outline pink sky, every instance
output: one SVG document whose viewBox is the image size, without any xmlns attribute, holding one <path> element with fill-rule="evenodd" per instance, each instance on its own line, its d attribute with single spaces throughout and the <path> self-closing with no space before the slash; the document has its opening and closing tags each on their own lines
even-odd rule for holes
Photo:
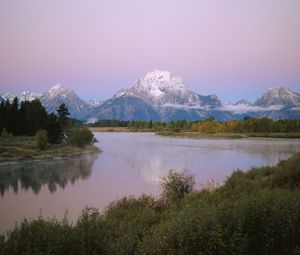
<svg viewBox="0 0 300 255">
<path fill-rule="evenodd" d="M 117 90 L 131 86 L 135 80 L 153 68 L 162 68 L 182 77 L 190 88 L 200 94 L 216 94 L 226 101 L 235 101 L 244 97 L 252 101 L 261 95 L 267 88 L 275 86 L 284 86 L 300 93 L 300 0 L 251 0 L 247 1 L 181 0 L 59 0 L 0 0 L 0 92 L 18 93 L 26 89 L 43 92 L 56 83 L 63 83 L 65 87 L 71 88 L 84 99 L 98 98 L 103 99 L 111 97 Z"/>
</svg>

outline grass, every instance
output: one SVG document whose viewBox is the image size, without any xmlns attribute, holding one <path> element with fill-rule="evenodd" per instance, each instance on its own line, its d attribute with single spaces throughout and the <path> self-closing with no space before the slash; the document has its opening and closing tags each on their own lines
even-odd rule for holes
<svg viewBox="0 0 300 255">
<path fill-rule="evenodd" d="M 97 147 L 93 146 L 88 146 L 81 148 L 64 144 L 52 145 L 48 144 L 45 150 L 39 149 L 35 141 L 35 137 L 23 136 L 16 136 L 18 137 L 13 137 L 8 140 L 4 140 L 0 138 L 0 162 L 12 161 L 35 160 L 39 160 L 55 158 L 61 157 L 65 158 L 66 157 L 71 157 L 78 156 L 84 154 L 98 153 L 101 151 Z"/>
<path fill-rule="evenodd" d="M 221 254 L 255 254 L 259 255 L 300 254 L 300 152 L 287 160 L 281 161 L 278 165 L 253 168 L 246 172 L 236 170 L 225 182 L 222 186 L 214 187 L 209 186 L 178 197 L 178 201 L 168 201 L 167 197 L 163 196 L 156 198 L 144 195 L 137 198 L 125 197 L 111 203 L 102 214 L 96 208 L 85 208 L 75 224 L 68 223 L 67 218 L 60 220 L 40 217 L 29 221 L 25 220 L 0 238 L 0 254 L 169 254 L 202 254 L 206 255 Z"/>
</svg>

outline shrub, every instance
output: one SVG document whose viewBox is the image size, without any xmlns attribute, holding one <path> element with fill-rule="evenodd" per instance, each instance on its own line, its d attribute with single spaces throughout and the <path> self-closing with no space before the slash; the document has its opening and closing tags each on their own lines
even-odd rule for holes
<svg viewBox="0 0 300 255">
<path fill-rule="evenodd" d="M 80 147 L 85 147 L 85 146 L 93 144 L 94 140 L 94 136 L 91 130 L 87 128 L 77 128 L 72 130 L 71 131 L 68 138 L 68 140 L 69 144 Z"/>
<path fill-rule="evenodd" d="M 166 199 L 168 202 L 175 203 L 179 202 L 179 200 L 183 198 L 186 194 L 190 193 L 193 189 L 195 184 L 195 180 L 194 176 L 190 175 L 183 171 L 180 171 L 170 170 L 166 175 L 161 177 L 160 183 L 162 190 L 162 197 Z"/>
<path fill-rule="evenodd" d="M 45 150 L 48 142 L 47 135 L 47 131 L 43 129 L 39 129 L 41 130 L 38 130 L 35 137 L 36 143 L 39 149 L 44 150 Z"/>
<path fill-rule="evenodd" d="M 4 127 L 1 133 L 1 136 L 3 140 L 3 141 L 10 142 L 13 137 L 13 135 L 10 131 L 9 133 Z"/>
</svg>

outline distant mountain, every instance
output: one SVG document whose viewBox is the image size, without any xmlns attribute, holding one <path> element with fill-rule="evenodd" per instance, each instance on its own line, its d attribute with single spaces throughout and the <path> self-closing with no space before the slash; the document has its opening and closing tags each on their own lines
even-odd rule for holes
<svg viewBox="0 0 300 255">
<path fill-rule="evenodd" d="M 41 97 L 43 95 L 41 94 L 35 93 L 30 90 L 28 90 L 23 92 L 18 96 L 18 97 L 20 101 L 32 101 L 36 99 Z"/>
<path fill-rule="evenodd" d="M 99 119 L 108 119 L 129 120 L 158 120 L 161 118 L 155 108 L 140 98 L 138 97 L 127 95 L 117 96 L 105 101 L 102 105 L 94 109 L 90 116 Z"/>
<path fill-rule="evenodd" d="M 247 100 L 243 99 L 238 101 L 233 105 L 241 105 L 252 106 L 253 104 Z"/>
<path fill-rule="evenodd" d="M 184 119 L 191 121 L 213 117 L 218 120 L 224 121 L 228 120 L 245 118 L 245 116 L 262 117 L 267 117 L 276 119 L 285 118 L 300 118 L 300 95 L 286 88 L 274 88 L 270 89 L 259 99 L 253 104 L 247 100 L 243 99 L 233 104 L 227 103 L 222 103 L 220 99 L 215 95 L 199 95 L 188 89 L 181 77 L 171 75 L 170 71 L 154 69 L 136 81 L 133 86 L 127 89 L 120 90 L 110 99 L 98 107 L 95 108 L 90 116 L 99 119 L 105 119 L 119 117 L 126 120 L 139 119 L 159 119 L 165 121 Z M 147 114 L 142 114 L 141 110 L 141 105 L 143 105 L 142 109 L 146 109 Z M 131 112 L 139 112 L 138 118 Z"/>
<path fill-rule="evenodd" d="M 11 103 L 13 101 L 16 96 L 17 95 L 14 95 L 10 93 L 6 92 L 7 93 L 0 93 L 0 98 L 1 96 L 2 100 L 7 101 L 8 99 Z"/>
<path fill-rule="evenodd" d="M 92 109 L 92 107 L 87 103 L 78 97 L 73 90 L 69 89 L 65 89 L 62 84 L 57 84 L 51 88 L 39 98 L 41 102 L 48 112 L 56 112 L 56 111 L 61 104 L 64 103 L 67 107 L 70 113 L 70 116 L 73 118 L 82 120 L 86 119 L 86 117 Z"/>
<path fill-rule="evenodd" d="M 297 93 L 285 88 L 281 87 L 277 87 L 273 88 L 270 88 L 262 97 L 255 101 L 254 105 L 264 107 L 268 107 L 274 105 L 281 105 L 285 107 L 296 107 L 300 106 L 300 94 Z"/>
<path fill-rule="evenodd" d="M 171 75 L 170 71 L 153 69 L 144 76 L 137 80 L 132 87 L 118 91 L 112 98 L 95 108 L 91 116 L 99 119 L 116 118 L 115 116 L 119 116 L 119 119 L 129 120 L 138 119 L 147 119 L 168 121 L 178 119 L 197 120 L 195 119 L 210 117 L 215 115 L 214 108 L 219 112 L 217 108 L 222 106 L 220 99 L 215 95 L 206 96 L 198 95 L 188 89 L 181 77 Z"/>
<path fill-rule="evenodd" d="M 40 98 L 42 94 L 35 93 L 30 90 L 26 90 L 28 91 L 22 91 L 20 95 L 16 95 L 9 93 L 0 93 L 0 98 L 1 96 L 2 100 L 6 100 L 5 101 L 8 99 L 11 103 L 13 101 L 15 97 L 19 97 L 18 98 L 20 102 L 27 101 L 32 101 L 37 98 Z"/>
<path fill-rule="evenodd" d="M 199 104 L 199 98 L 194 92 L 190 91 L 184 83 L 182 77 L 172 76 L 169 71 L 154 69 L 147 73 L 145 77 L 142 77 L 135 82 L 135 83 L 131 88 L 119 91 L 114 97 L 127 96 L 131 96 L 140 98 L 149 104 L 157 107 L 165 105 L 178 105 L 195 106 Z"/>
<path fill-rule="evenodd" d="M 138 120 L 158 120 L 167 121 L 183 119 L 191 121 L 213 117 L 218 120 L 223 121 L 237 119 L 241 119 L 246 116 L 261 117 L 266 117 L 276 119 L 283 119 L 300 118 L 300 94 L 292 91 L 286 88 L 280 87 L 271 88 L 253 103 L 243 99 L 235 103 L 224 103 L 215 95 L 210 95 L 206 96 L 197 94 L 188 88 L 181 77 L 172 75 L 169 71 L 163 70 L 153 69 L 144 76 L 138 79 L 130 88 L 120 90 L 110 99 L 103 101 L 94 99 L 86 102 L 79 98 L 73 90 L 64 88 L 61 84 L 55 85 L 42 95 L 29 91 L 22 92 L 18 97 L 21 101 L 31 101 L 38 97 L 48 112 L 55 112 L 61 103 L 65 103 L 69 110 L 72 118 L 94 122 L 101 119 Z M 15 96 L 9 93 L 2 93 L 0 96 L 0 102 L 9 99 L 11 102 Z"/>
<path fill-rule="evenodd" d="M 87 103 L 93 107 L 97 107 L 103 104 L 105 102 L 103 100 L 93 99 L 91 101 L 90 99 Z"/>
</svg>

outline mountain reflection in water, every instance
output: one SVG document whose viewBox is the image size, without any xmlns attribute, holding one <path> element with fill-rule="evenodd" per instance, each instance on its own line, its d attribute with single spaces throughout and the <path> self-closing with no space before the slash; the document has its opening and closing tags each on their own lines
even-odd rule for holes
<svg viewBox="0 0 300 255">
<path fill-rule="evenodd" d="M 93 163 L 98 156 L 92 155 L 83 157 L 66 159 L 42 161 L 38 162 L 29 162 L 4 164 L 0 165 L 0 188 L 1 198 L 11 187 L 15 193 L 18 193 L 19 189 L 29 190 L 30 188 L 37 195 L 43 185 L 47 185 L 50 192 L 52 193 L 56 191 L 58 187 L 64 189 L 70 182 L 72 185 L 78 180 L 83 180 L 88 178 L 91 175 Z"/>
</svg>

